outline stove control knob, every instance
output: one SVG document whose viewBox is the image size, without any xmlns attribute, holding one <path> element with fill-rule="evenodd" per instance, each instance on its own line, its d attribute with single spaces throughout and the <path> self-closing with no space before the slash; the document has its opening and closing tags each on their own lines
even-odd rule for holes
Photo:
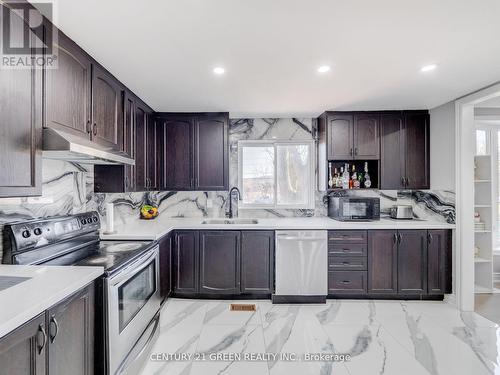
<svg viewBox="0 0 500 375">
<path fill-rule="evenodd" d="M 87 221 L 88 224 L 91 224 L 92 222 L 92 218 L 88 218 Z"/>
<path fill-rule="evenodd" d="M 82 225 L 85 225 L 86 224 L 86 220 L 85 219 L 81 219 L 80 221 Z"/>
<path fill-rule="evenodd" d="M 93 218 L 93 222 L 95 223 L 99 220 L 98 219 L 95 215 Z"/>
<path fill-rule="evenodd" d="M 42 234 L 42 232 L 41 228 L 35 228 L 34 230 L 34 234 L 37 235 L 37 236 Z"/>
<path fill-rule="evenodd" d="M 32 235 L 31 234 L 29 230 L 24 230 L 22 233 L 22 237 L 27 238 L 28 238 Z"/>
</svg>

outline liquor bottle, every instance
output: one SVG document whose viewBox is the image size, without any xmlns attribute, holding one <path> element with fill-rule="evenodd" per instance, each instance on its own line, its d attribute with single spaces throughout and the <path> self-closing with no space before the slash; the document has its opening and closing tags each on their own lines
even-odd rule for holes
<svg viewBox="0 0 500 375">
<path fill-rule="evenodd" d="M 330 189 L 334 187 L 334 184 L 332 172 L 332 167 L 331 163 L 328 163 L 329 170 L 328 183 Z"/>
<path fill-rule="evenodd" d="M 348 168 L 348 164 L 346 163 L 345 165 L 343 174 L 342 179 L 342 188 L 345 189 L 349 189 L 350 174 L 349 173 Z"/>
<path fill-rule="evenodd" d="M 366 188 L 370 188 L 371 186 L 371 181 L 370 176 L 368 172 L 368 162 L 365 162 L 364 169 L 364 187 Z"/>
<path fill-rule="evenodd" d="M 336 187 L 338 188 L 342 188 L 343 175 L 344 171 L 343 167 L 340 167 L 340 174 L 338 176 L 336 183 Z"/>
<path fill-rule="evenodd" d="M 333 179 L 332 184 L 333 182 L 333 187 L 337 187 L 338 181 L 337 181 L 339 177 L 338 174 L 337 168 L 334 169 Z"/>
<path fill-rule="evenodd" d="M 355 170 L 355 166 L 353 164 L 352 166 L 352 174 L 350 174 L 349 185 L 349 189 L 353 189 L 354 187 L 354 182 L 357 178 Z"/>
<path fill-rule="evenodd" d="M 360 187 L 360 182 L 358 178 L 358 174 L 355 169 L 355 168 L 354 164 L 352 167 L 352 188 L 357 189 L 361 188 Z"/>
</svg>

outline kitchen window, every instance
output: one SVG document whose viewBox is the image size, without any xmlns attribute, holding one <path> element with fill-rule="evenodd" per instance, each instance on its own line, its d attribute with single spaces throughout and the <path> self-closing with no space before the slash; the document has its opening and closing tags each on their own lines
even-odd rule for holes
<svg viewBox="0 0 500 375">
<path fill-rule="evenodd" d="M 238 154 L 239 188 L 242 194 L 242 201 L 238 208 L 275 208 L 308 209 L 314 208 L 314 168 L 313 157 L 314 145 L 313 141 L 280 141 L 271 140 L 267 141 L 238 141 Z"/>
</svg>

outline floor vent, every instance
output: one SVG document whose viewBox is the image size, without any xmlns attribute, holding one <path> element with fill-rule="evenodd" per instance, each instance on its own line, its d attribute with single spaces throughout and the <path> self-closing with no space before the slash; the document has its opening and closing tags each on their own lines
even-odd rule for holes
<svg viewBox="0 0 500 375">
<path fill-rule="evenodd" d="M 256 311 L 256 305 L 254 304 L 242 304 L 232 303 L 230 306 L 230 311 Z"/>
</svg>

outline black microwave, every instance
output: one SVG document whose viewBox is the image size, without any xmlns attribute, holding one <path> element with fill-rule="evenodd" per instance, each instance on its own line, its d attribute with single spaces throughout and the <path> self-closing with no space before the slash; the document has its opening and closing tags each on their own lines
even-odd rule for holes
<svg viewBox="0 0 500 375">
<path fill-rule="evenodd" d="M 380 220 L 380 198 L 374 198 L 350 197 L 346 196 L 342 197 L 328 196 L 328 217 L 341 221 L 365 221 Z"/>
</svg>

